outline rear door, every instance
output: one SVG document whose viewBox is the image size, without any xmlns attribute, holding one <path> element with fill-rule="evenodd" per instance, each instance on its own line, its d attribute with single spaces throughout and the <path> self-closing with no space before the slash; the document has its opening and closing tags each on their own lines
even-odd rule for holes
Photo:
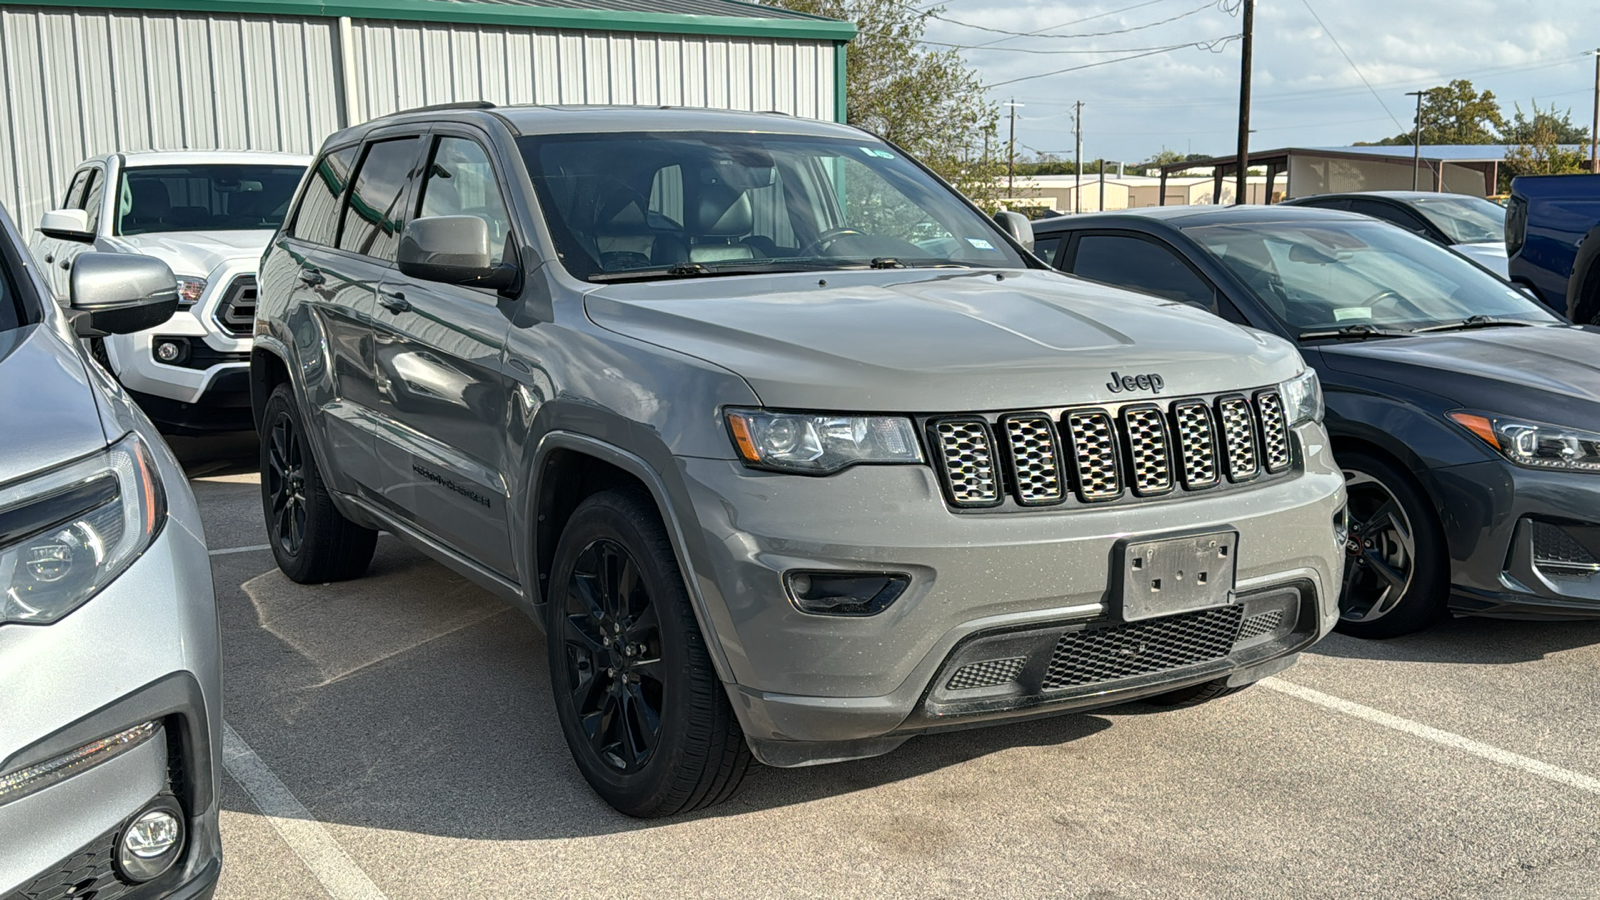
<svg viewBox="0 0 1600 900">
<path fill-rule="evenodd" d="M 513 379 L 507 369 L 504 349 L 515 301 L 503 298 L 494 291 L 415 280 L 390 268 L 378 288 L 374 335 L 381 424 L 375 448 L 390 504 L 420 530 L 502 575 L 515 577 L 507 529 L 506 437 Z M 504 256 L 515 253 L 508 241 L 512 227 L 502 187 L 506 161 L 497 159 L 486 136 L 467 126 L 440 125 L 430 137 L 407 217 L 474 215 L 488 223 L 491 243 Z"/>
</svg>

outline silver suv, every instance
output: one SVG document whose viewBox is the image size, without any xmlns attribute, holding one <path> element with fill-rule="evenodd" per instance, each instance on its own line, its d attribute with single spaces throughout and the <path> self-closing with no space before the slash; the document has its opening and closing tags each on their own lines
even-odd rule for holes
<svg viewBox="0 0 1600 900">
<path fill-rule="evenodd" d="M 796 767 L 883 754 L 915 734 L 1147 699 L 1178 704 L 1221 696 L 1286 667 L 1335 623 L 1343 514 L 1342 478 L 1329 453 L 1317 382 L 1291 344 L 1187 308 L 1053 273 L 1023 248 L 1017 216 L 990 219 L 894 146 L 854 128 L 781 116 L 677 109 L 471 107 L 397 114 L 332 136 L 263 260 L 252 377 L 266 523 L 280 568 L 302 583 L 354 577 L 367 567 L 379 528 L 393 533 L 515 604 L 545 627 L 555 708 L 578 768 L 603 799 L 632 816 L 658 816 L 712 804 L 731 795 L 750 760 Z"/>
</svg>

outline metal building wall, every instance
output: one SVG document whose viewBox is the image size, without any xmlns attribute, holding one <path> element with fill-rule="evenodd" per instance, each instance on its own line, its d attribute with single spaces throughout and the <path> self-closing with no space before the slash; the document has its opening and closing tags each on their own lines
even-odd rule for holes
<svg viewBox="0 0 1600 900">
<path fill-rule="evenodd" d="M 825 42 L 690 35 L 575 31 L 325 18 L 219 15 L 0 5 L 0 200 L 25 232 L 59 199 L 75 166 L 83 159 L 108 152 L 150 149 L 261 149 L 311 153 L 332 130 L 396 110 L 433 103 L 483 99 L 498 103 L 574 103 L 663 104 L 787 112 L 822 119 L 834 118 L 834 45 Z"/>
</svg>

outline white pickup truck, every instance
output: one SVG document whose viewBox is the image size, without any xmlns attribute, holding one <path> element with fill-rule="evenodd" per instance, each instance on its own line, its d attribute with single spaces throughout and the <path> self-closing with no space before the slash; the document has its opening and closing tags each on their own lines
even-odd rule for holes
<svg viewBox="0 0 1600 900">
<path fill-rule="evenodd" d="M 131 253 L 160 258 L 177 274 L 181 308 L 168 322 L 147 331 L 93 340 L 91 351 L 163 429 L 178 434 L 250 429 L 248 374 L 259 259 L 280 223 L 311 158 L 304 155 L 252 151 L 153 151 L 111 154 L 87 160 L 76 169 L 59 208 L 44 215 L 29 247 L 58 298 L 64 298 L 73 261 L 81 252 Z"/>
</svg>

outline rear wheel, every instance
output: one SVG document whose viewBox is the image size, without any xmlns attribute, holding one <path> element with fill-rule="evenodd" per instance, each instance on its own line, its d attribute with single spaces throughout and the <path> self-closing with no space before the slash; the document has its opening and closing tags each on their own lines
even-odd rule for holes
<svg viewBox="0 0 1600 900">
<path fill-rule="evenodd" d="M 636 492 L 608 491 L 587 498 L 567 522 L 556 551 L 547 610 L 547 641 L 554 699 L 562 730 L 578 768 L 593 789 L 615 809 L 636 817 L 666 816 L 719 803 L 733 795 L 749 764 L 750 753 L 701 635 L 672 548 L 653 503 Z"/>
<path fill-rule="evenodd" d="M 1444 616 L 1447 608 L 1448 572 L 1444 537 L 1430 501 L 1409 474 L 1387 458 L 1352 452 L 1339 457 L 1346 478 L 1350 531 L 1346 547 L 1338 631 L 1361 638 L 1389 638 L 1421 630 Z"/>
<path fill-rule="evenodd" d="M 365 572 L 374 553 L 377 532 L 349 521 L 337 510 L 321 476 L 307 440 L 289 383 L 275 388 L 264 408 L 260 433 L 260 461 L 263 510 L 270 546 L 280 568 L 290 579 L 300 583 L 320 583 L 354 578 Z"/>
</svg>

